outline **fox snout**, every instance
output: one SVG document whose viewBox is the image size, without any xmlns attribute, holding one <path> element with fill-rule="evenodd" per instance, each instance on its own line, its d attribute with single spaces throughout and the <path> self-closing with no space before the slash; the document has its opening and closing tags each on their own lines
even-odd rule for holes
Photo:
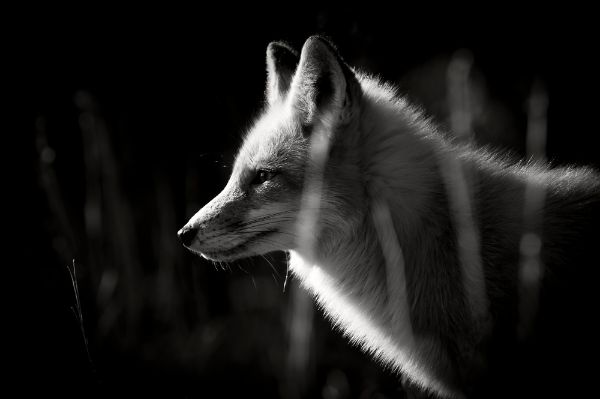
<svg viewBox="0 0 600 399">
<path fill-rule="evenodd" d="M 235 240 L 230 237 L 238 220 L 240 214 L 243 214 L 240 206 L 242 202 L 242 197 L 237 190 L 227 187 L 227 188 L 195 214 L 177 233 L 177 235 L 184 246 L 194 252 L 204 255 L 220 252 L 227 248 L 228 245 L 233 244 Z"/>
<path fill-rule="evenodd" d="M 196 237 L 198 232 L 198 228 L 191 226 L 186 225 L 177 232 L 177 235 L 180 240 L 185 247 L 189 247 L 192 243 Z"/>
<path fill-rule="evenodd" d="M 252 193 L 239 191 L 232 185 L 216 197 L 193 216 L 184 227 L 177 232 L 178 237 L 187 249 L 210 260 L 223 261 L 229 261 L 274 251 L 291 249 L 294 245 L 296 214 L 296 207 L 292 201 L 269 201 L 266 197 L 257 192 Z"/>
</svg>

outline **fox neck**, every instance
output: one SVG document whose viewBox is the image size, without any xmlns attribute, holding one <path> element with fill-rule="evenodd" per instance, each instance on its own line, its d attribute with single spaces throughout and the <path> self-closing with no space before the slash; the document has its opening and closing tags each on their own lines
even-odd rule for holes
<svg viewBox="0 0 600 399">
<path fill-rule="evenodd" d="M 432 387 L 439 392 L 452 395 L 457 377 L 456 357 L 469 356 L 457 338 L 471 335 L 471 316 L 466 302 L 459 264 L 456 255 L 454 236 L 446 195 L 437 159 L 448 146 L 427 135 L 427 123 L 411 120 L 389 109 L 370 114 L 367 109 L 363 114 L 359 147 L 364 153 L 352 155 L 364 169 L 360 171 L 361 186 L 366 188 L 364 203 L 356 212 L 350 227 L 327 233 L 313 257 L 292 250 L 290 266 L 306 287 L 313 292 L 328 316 L 352 339 L 393 367 L 403 372 L 419 385 Z M 378 124 L 383 120 L 395 130 L 387 130 Z"/>
<path fill-rule="evenodd" d="M 450 396 L 455 394 L 455 378 L 452 362 L 444 350 L 440 339 L 445 334 L 435 327 L 437 314 L 424 309 L 432 304 L 409 301 L 408 297 L 422 296 L 424 292 L 441 289 L 433 286 L 408 287 L 403 274 L 393 267 L 383 254 L 376 227 L 367 213 L 361 223 L 356 223 L 355 228 L 341 235 L 335 242 L 331 241 L 323 251 L 317 251 L 314 258 L 304 257 L 302 253 L 291 251 L 290 262 L 291 271 L 300 279 L 302 285 L 314 294 L 319 304 L 334 324 L 338 326 L 351 341 L 359 343 L 362 348 L 393 369 L 401 372 L 416 384 Z M 415 274 L 412 270 L 408 275 L 413 279 Z M 444 321 L 444 325 L 451 325 L 450 321 Z"/>
<path fill-rule="evenodd" d="M 419 248 L 419 252 L 406 252 L 404 256 L 406 268 L 395 263 L 394 254 L 386 257 L 381 239 L 388 240 L 376 222 L 377 209 L 370 205 L 369 210 L 353 220 L 351 228 L 335 233 L 331 232 L 320 244 L 313 258 L 292 250 L 290 261 L 291 269 L 305 287 L 312 291 L 328 316 L 339 326 L 352 341 L 359 342 L 366 351 L 374 353 L 381 361 L 402 372 L 419 385 L 435 388 L 438 392 L 452 395 L 455 376 L 449 354 L 445 353 L 443 340 L 453 332 L 444 330 L 462 324 L 450 319 L 462 313 L 462 304 L 457 306 L 459 311 L 433 312 L 428 307 L 433 306 L 437 309 L 453 305 L 461 294 L 460 287 L 455 287 L 458 294 L 449 288 L 445 279 L 431 278 L 422 274 L 435 274 L 435 268 L 441 265 L 427 263 L 436 260 L 425 254 L 429 251 L 435 252 L 434 243 L 424 230 L 415 228 L 409 218 L 393 228 L 397 235 L 400 251 L 404 248 Z M 397 221 L 398 215 L 392 215 L 392 220 Z M 433 291 L 441 294 L 432 296 Z"/>
</svg>

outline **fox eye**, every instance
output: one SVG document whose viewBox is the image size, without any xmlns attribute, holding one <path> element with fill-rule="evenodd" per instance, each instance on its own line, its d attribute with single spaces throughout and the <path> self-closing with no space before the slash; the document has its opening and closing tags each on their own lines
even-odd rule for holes
<svg viewBox="0 0 600 399">
<path fill-rule="evenodd" d="M 252 181 L 251 182 L 252 185 L 258 185 L 262 184 L 267 181 L 272 179 L 275 175 L 277 173 L 270 171 L 262 170 L 258 170 L 255 175 Z"/>
</svg>

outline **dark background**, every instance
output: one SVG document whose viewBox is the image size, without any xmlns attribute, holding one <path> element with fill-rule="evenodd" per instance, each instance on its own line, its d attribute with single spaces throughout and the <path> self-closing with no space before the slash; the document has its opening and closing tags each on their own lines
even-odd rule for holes
<svg viewBox="0 0 600 399">
<path fill-rule="evenodd" d="M 224 186 L 242 134 L 262 108 L 265 77 L 265 48 L 271 40 L 286 40 L 299 49 L 310 34 L 323 33 L 331 37 L 349 64 L 397 84 L 401 92 L 446 127 L 446 67 L 458 49 L 466 49 L 472 58 L 471 86 L 477 109 L 474 120 L 475 141 L 524 156 L 528 97 L 535 81 L 544 88 L 549 98 L 547 155 L 554 163 L 600 165 L 596 144 L 598 101 L 597 30 L 589 10 L 564 11 L 553 17 L 546 9 L 532 11 L 519 8 L 489 9 L 472 16 L 467 10 L 397 10 L 381 8 L 297 10 L 239 9 L 233 5 L 221 10 L 209 9 L 65 10 L 60 17 L 29 9 L 5 38 L 10 52 L 5 61 L 16 69 L 6 76 L 17 87 L 11 100 L 18 151 L 10 145 L 6 160 L 16 154 L 20 165 L 7 171 L 19 181 L 15 186 L 18 224 L 15 268 L 25 274 L 7 291 L 16 322 L 6 324 L 16 337 L 5 344 L 11 354 L 9 379 L 24 393 L 40 390 L 82 397 L 112 397 L 126 394 L 177 397 L 251 396 L 264 397 L 404 397 L 398 379 L 349 344 L 316 310 L 294 316 L 304 296 L 292 279 L 283 290 L 286 271 L 284 254 L 243 261 L 224 271 L 184 251 L 174 233 Z M 302 370 L 295 370 L 290 330 L 294 317 L 300 317 L 310 333 Z M 77 317 L 71 309 L 76 303 L 68 268 L 75 259 L 88 355 Z"/>
</svg>

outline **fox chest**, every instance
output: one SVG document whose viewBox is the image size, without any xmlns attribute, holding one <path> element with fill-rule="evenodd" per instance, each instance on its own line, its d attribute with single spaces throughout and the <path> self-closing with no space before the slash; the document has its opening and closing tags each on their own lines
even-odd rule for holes
<svg viewBox="0 0 600 399">
<path fill-rule="evenodd" d="M 410 329 L 410 325 L 406 325 L 391 315 L 389 311 L 381 308 L 379 298 L 357 295 L 340 285 L 336 276 L 331 275 L 330 270 L 336 269 L 310 262 L 295 251 L 290 251 L 290 268 L 295 276 L 300 280 L 301 285 L 311 293 L 319 306 L 334 325 L 340 328 L 345 336 L 349 338 L 352 343 L 358 345 L 377 360 L 396 371 L 407 376 L 419 385 L 431 387 L 440 392 L 448 392 L 444 386 L 434 376 L 423 355 L 424 351 L 420 344 L 415 341 Z M 371 292 L 370 295 L 377 296 L 377 292 Z"/>
</svg>

